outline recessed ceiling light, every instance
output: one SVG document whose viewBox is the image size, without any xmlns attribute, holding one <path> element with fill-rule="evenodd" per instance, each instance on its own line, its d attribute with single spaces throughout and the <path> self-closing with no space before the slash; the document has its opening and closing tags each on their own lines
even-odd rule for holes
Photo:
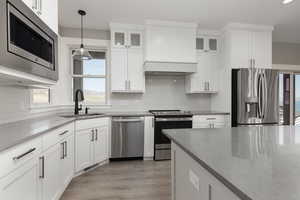
<svg viewBox="0 0 300 200">
<path fill-rule="evenodd" d="M 283 0 L 282 3 L 284 4 L 288 4 L 294 1 L 295 0 Z"/>
</svg>

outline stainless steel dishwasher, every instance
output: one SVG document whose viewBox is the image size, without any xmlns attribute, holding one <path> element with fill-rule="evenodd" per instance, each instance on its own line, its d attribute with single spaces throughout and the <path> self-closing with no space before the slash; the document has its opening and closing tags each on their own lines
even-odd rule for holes
<svg viewBox="0 0 300 200">
<path fill-rule="evenodd" d="M 144 151 L 144 117 L 112 117 L 112 124 L 111 147 L 111 160 L 126 159 L 138 159 L 143 157 Z"/>
</svg>

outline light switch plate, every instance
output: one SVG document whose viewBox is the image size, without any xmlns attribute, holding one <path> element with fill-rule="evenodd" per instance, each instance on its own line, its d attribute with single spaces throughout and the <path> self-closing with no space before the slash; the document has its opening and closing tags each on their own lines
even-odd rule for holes
<svg viewBox="0 0 300 200">
<path fill-rule="evenodd" d="M 192 184 L 197 191 L 199 191 L 200 187 L 200 183 L 199 178 L 190 168 L 189 173 L 189 179 Z"/>
</svg>

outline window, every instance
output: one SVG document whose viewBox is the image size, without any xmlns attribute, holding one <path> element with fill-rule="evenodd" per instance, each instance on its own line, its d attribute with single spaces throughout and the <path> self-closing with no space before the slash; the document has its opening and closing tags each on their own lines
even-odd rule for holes
<svg viewBox="0 0 300 200">
<path fill-rule="evenodd" d="M 75 98 L 75 94 L 77 89 L 81 89 L 84 93 L 85 101 L 86 104 L 92 104 L 103 105 L 107 103 L 106 86 L 106 80 L 107 82 L 106 73 L 106 51 L 94 51 L 92 50 L 88 52 L 91 54 L 92 58 L 91 60 L 84 60 L 84 61 L 73 59 L 73 67 L 72 65 L 73 71 L 73 101 Z"/>
<path fill-rule="evenodd" d="M 50 89 L 33 89 L 32 92 L 32 96 L 31 94 L 32 98 L 32 104 L 38 105 L 43 104 L 50 104 Z"/>
</svg>

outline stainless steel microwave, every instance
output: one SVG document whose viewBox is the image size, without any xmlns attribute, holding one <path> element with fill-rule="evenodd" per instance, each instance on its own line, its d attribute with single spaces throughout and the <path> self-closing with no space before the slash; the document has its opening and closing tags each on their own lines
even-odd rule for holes
<svg viewBox="0 0 300 200">
<path fill-rule="evenodd" d="M 58 35 L 50 29 L 37 15 L 20 0 L 1 0 L 0 5 L 0 65 L 9 68 L 19 71 L 28 73 L 56 81 L 58 78 Z"/>
</svg>

